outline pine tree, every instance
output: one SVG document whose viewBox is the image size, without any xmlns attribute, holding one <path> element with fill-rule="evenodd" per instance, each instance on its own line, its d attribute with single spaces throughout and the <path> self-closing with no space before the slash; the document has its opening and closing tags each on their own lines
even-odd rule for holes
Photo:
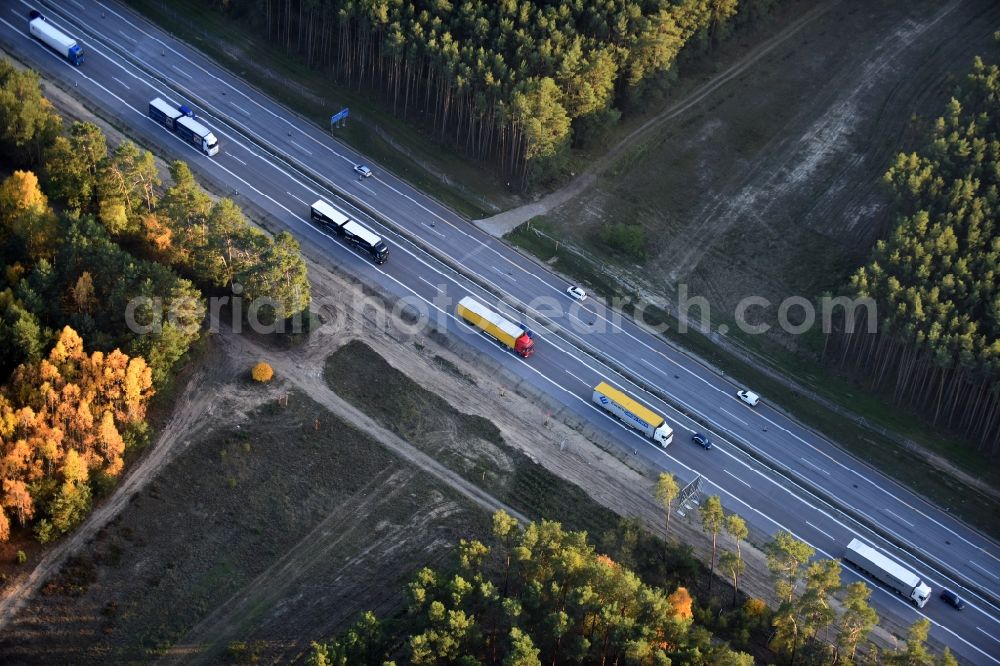
<svg viewBox="0 0 1000 666">
<path fill-rule="evenodd" d="M 666 529 L 669 533 L 670 516 L 673 504 L 679 493 L 680 489 L 675 477 L 671 474 L 666 472 L 661 472 L 658 479 L 655 491 L 656 498 L 664 508 L 665 514 Z"/>
<path fill-rule="evenodd" d="M 858 645 L 865 640 L 878 621 L 877 612 L 867 603 L 872 591 L 864 582 L 858 581 L 847 586 L 844 604 L 845 609 L 840 620 L 841 630 L 838 639 L 838 645 L 841 659 L 848 664 L 853 663 Z"/>
<path fill-rule="evenodd" d="M 778 597 L 787 603 L 792 601 L 794 594 L 795 586 L 801 575 L 803 566 L 815 552 L 813 548 L 803 542 L 797 540 L 790 534 L 782 530 L 776 533 L 774 539 L 766 544 L 764 548 L 768 566 L 775 579 L 775 589 Z"/>
<path fill-rule="evenodd" d="M 733 578 L 734 591 L 733 602 L 734 608 L 738 597 L 739 585 L 739 579 L 746 567 L 742 557 L 741 543 L 749 537 L 749 531 L 744 520 L 736 514 L 731 514 L 726 517 L 725 528 L 727 533 L 733 540 L 736 549 L 735 554 L 735 560 L 730 562 L 726 568 L 731 574 Z"/>
<path fill-rule="evenodd" d="M 717 540 L 718 536 L 725 524 L 725 516 L 719 496 L 709 496 L 700 508 L 703 530 L 712 535 L 712 554 L 708 589 L 710 594 L 711 591 L 715 568 L 717 551 Z"/>
</svg>

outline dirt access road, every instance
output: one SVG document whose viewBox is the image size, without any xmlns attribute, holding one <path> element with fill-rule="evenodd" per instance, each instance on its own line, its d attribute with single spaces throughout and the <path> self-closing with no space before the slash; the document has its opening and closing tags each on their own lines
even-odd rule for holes
<svg viewBox="0 0 1000 666">
<path fill-rule="evenodd" d="M 563 186 L 534 202 L 525 204 L 490 217 L 474 221 L 477 226 L 495 236 L 502 237 L 518 226 L 538 216 L 546 214 L 583 193 L 597 181 L 598 177 L 627 152 L 634 149 L 670 121 L 700 104 L 711 94 L 737 77 L 777 47 L 793 37 L 804 27 L 818 18 L 840 0 L 834 0 L 811 9 L 774 35 L 758 45 L 722 72 L 641 124 L 592 162 L 586 169 Z"/>
</svg>

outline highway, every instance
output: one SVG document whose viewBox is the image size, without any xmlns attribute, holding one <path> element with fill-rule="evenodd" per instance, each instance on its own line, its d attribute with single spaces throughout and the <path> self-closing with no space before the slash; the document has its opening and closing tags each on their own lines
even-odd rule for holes
<svg viewBox="0 0 1000 666">
<path fill-rule="evenodd" d="M 390 165 L 376 165 L 119 4 L 78 0 L 34 3 L 0 0 L 0 45 L 129 131 L 138 143 L 170 158 L 185 159 L 199 176 L 293 232 L 310 254 L 427 309 L 439 326 L 506 368 L 512 381 L 520 381 L 545 394 L 564 420 L 675 473 L 686 483 L 701 474 L 701 492 L 720 495 L 727 509 L 741 514 L 757 529 L 770 534 L 784 528 L 815 547 L 821 556 L 837 558 L 854 535 L 879 548 L 922 575 L 936 592 L 925 608 L 918 610 L 870 579 L 874 603 L 882 615 L 893 615 L 906 625 L 925 615 L 933 622 L 932 635 L 971 663 L 1000 663 L 1000 546 L 846 453 L 766 403 L 753 410 L 735 398 L 736 385 L 591 298 L 581 304 L 566 297 L 564 279 L 484 233 L 457 214 L 393 176 Z M 468 293 L 534 328 L 538 353 L 525 361 L 471 331 L 453 317 L 454 303 Z M 592 388 L 603 378 L 665 415 L 675 430 L 674 444 L 665 451 L 609 417 L 590 402 Z M 309 204 L 321 197 L 354 214 L 386 239 L 391 248 L 389 262 L 379 267 L 314 228 L 309 221 Z M 209 159 L 147 117 L 148 101 L 155 96 L 192 106 L 220 140 L 221 153 Z M 78 69 L 27 36 L 27 13 L 35 7 L 83 43 L 87 59 Z M 936 598 L 941 586 L 957 590 L 970 605 L 961 613 Z M 689 442 L 693 431 L 709 432 L 717 446 L 708 452 Z M 360 180 L 351 168 L 360 162 L 373 167 L 374 177 Z M 845 567 L 845 583 L 859 575 Z"/>
</svg>

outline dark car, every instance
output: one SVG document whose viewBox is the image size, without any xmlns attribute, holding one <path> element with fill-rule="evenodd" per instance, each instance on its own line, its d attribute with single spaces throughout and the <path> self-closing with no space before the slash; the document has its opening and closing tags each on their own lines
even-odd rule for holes
<svg viewBox="0 0 1000 666">
<path fill-rule="evenodd" d="M 713 445 L 710 439 L 706 436 L 700 433 L 695 432 L 691 437 L 692 441 L 701 446 L 705 449 L 708 450 L 712 449 Z"/>
<path fill-rule="evenodd" d="M 947 589 L 943 589 L 940 593 L 940 598 L 953 607 L 958 610 L 963 610 L 965 606 L 965 602 L 955 593 Z"/>
</svg>

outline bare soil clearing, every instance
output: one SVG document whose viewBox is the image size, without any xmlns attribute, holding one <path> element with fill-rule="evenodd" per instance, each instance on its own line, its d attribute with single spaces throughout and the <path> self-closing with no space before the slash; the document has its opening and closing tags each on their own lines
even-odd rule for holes
<svg viewBox="0 0 1000 666">
<path fill-rule="evenodd" d="M 327 362 L 325 374 L 328 384 L 357 407 L 466 479 L 487 491 L 521 514 L 534 519 L 547 518 L 558 519 L 569 529 L 586 531 L 597 537 L 616 523 L 615 514 L 595 504 L 579 486 L 564 481 L 534 461 L 530 454 L 507 444 L 500 430 L 490 419 L 457 410 L 436 393 L 429 391 L 389 364 L 368 346 L 358 341 L 352 341 L 331 355 Z M 503 404 L 506 397 L 499 394 L 491 397 L 496 403 Z"/>
<path fill-rule="evenodd" d="M 43 664 L 62 654 L 66 663 L 147 663 L 161 654 L 181 663 L 219 663 L 229 644 L 252 630 L 257 640 L 267 640 L 272 657 L 292 658 L 307 645 L 293 638 L 324 635 L 351 620 L 360 603 L 380 611 L 398 606 L 399 596 L 415 565 L 434 563 L 460 535 L 482 535 L 489 514 L 415 467 L 402 462 L 369 437 L 338 421 L 301 393 L 291 393 L 287 409 L 271 402 L 212 432 L 182 455 L 81 553 L 82 568 L 91 567 L 93 581 L 79 597 L 60 593 L 60 584 L 49 583 L 8 633 L 4 658 Z M 239 401 L 215 403 L 222 409 L 239 413 Z M 317 413 L 325 422 L 318 433 L 312 427 Z"/>
<path fill-rule="evenodd" d="M 691 294 L 707 295 L 713 306 L 713 321 L 730 321 L 738 299 L 759 294 L 776 302 L 794 293 L 810 297 L 842 287 L 847 274 L 866 257 L 869 249 L 886 224 L 887 202 L 879 181 L 893 155 L 903 148 L 913 113 L 932 118 L 939 114 L 952 89 L 953 76 L 966 71 L 974 55 L 987 49 L 1000 16 L 1000 8 L 990 2 L 883 2 L 832 4 L 788 38 L 655 133 L 645 136 L 635 152 L 598 178 L 592 188 L 550 214 L 563 239 L 607 256 L 590 238 L 595 228 L 609 221 L 643 224 L 655 252 L 643 268 L 618 259 L 614 267 L 647 292 L 672 300 L 677 284 L 688 283 Z"/>
</svg>

